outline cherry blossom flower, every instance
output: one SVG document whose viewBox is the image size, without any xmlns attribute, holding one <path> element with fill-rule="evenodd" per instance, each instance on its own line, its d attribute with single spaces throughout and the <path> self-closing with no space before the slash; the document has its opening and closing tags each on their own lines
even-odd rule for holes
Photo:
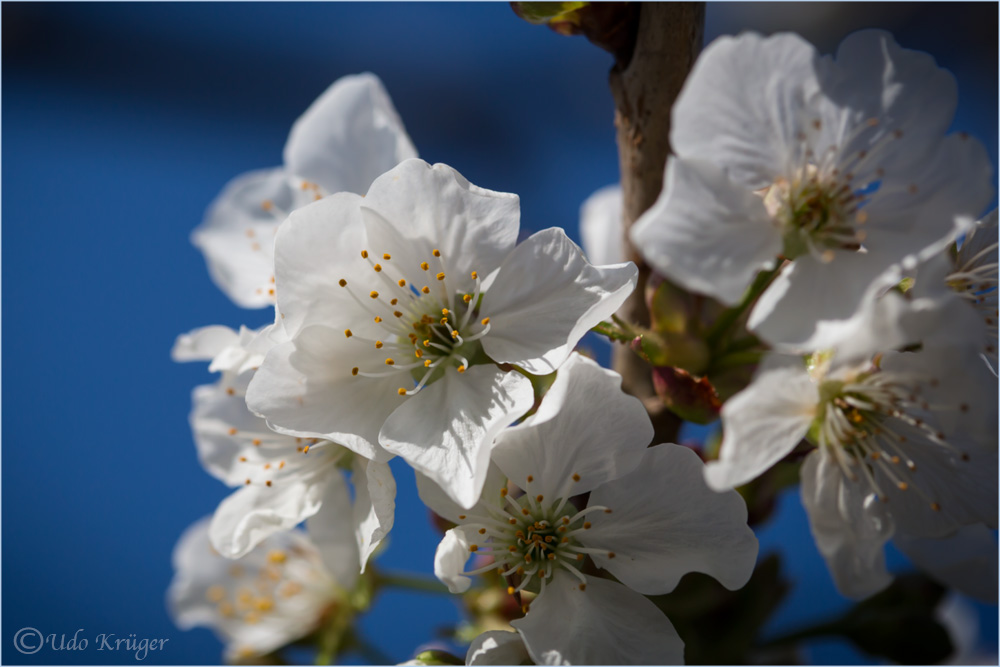
<svg viewBox="0 0 1000 667">
<path fill-rule="evenodd" d="M 519 221 L 518 197 L 473 186 L 450 167 L 410 159 L 377 179 L 364 198 L 342 192 L 295 211 L 277 234 L 275 254 L 279 318 L 291 341 L 270 349 L 247 391 L 247 405 L 277 431 L 301 437 L 316 437 L 341 443 L 363 456 L 382 461 L 396 454 L 441 485 L 456 502 L 470 508 L 477 500 L 486 475 L 493 436 L 532 407 L 531 381 L 513 366 L 533 374 L 553 373 L 588 329 L 612 313 L 634 288 L 637 272 L 633 264 L 593 267 L 561 229 L 542 230 L 515 247 Z"/>
<path fill-rule="evenodd" d="M 661 274 L 693 291 L 708 294 L 727 304 L 738 303 L 758 270 L 775 268 L 780 258 L 789 260 L 749 313 L 748 327 L 769 342 L 811 351 L 833 346 L 821 333 L 824 323 L 850 319 L 874 280 L 891 286 L 899 276 L 882 274 L 898 263 L 911 263 L 916 255 L 969 227 L 992 197 L 990 161 L 980 143 L 961 133 L 946 135 L 956 104 L 955 80 L 926 54 L 900 48 L 888 33 L 870 30 L 854 33 L 842 42 L 835 58 L 819 56 L 811 45 L 792 33 L 764 38 L 752 33 L 717 39 L 700 56 L 673 110 L 671 143 L 677 155 L 668 159 L 662 196 L 632 229 L 632 242 Z"/>
<path fill-rule="evenodd" d="M 260 308 L 274 304 L 273 242 L 278 226 L 291 211 L 330 193 L 345 191 L 363 194 L 375 178 L 400 162 L 417 154 L 390 99 L 378 77 L 368 73 L 342 77 L 329 87 L 294 124 L 284 149 L 284 166 L 250 172 L 232 180 L 209 208 L 202 224 L 192 235 L 192 242 L 204 253 L 212 279 L 237 305 L 248 308 Z"/>
<path fill-rule="evenodd" d="M 222 326 L 205 327 L 180 337 L 174 349 L 175 360 L 213 360 L 209 370 L 222 372 L 218 383 L 196 387 L 192 396 L 193 408 L 190 419 L 199 459 L 209 473 L 237 490 L 219 505 L 210 527 L 213 544 L 224 557 L 241 558 L 270 536 L 292 528 L 307 518 L 310 534 L 323 553 L 339 554 L 344 545 L 325 539 L 331 525 L 339 525 L 344 508 L 327 500 L 346 494 L 345 470 L 351 472 L 355 500 L 348 512 L 354 531 L 352 550 L 361 559 L 355 563 L 362 572 L 372 552 L 391 529 L 394 518 L 395 481 L 387 464 L 367 460 L 328 440 L 306 439 L 277 433 L 266 426 L 266 422 L 246 409 L 245 390 L 266 350 L 285 338 L 280 327 L 270 326 L 256 332 L 243 328 L 238 334 Z"/>
<path fill-rule="evenodd" d="M 313 632 L 331 610 L 344 603 L 344 595 L 352 590 L 358 578 L 356 554 L 341 561 L 323 561 L 316 547 L 302 531 L 294 530 L 271 536 L 238 562 L 225 558 L 215 551 L 209 542 L 207 518 L 192 525 L 179 540 L 173 555 L 174 578 L 168 592 L 168 604 L 175 623 L 182 629 L 197 627 L 211 627 L 226 645 L 226 661 L 244 660 L 271 652 Z M 346 534 L 345 545 L 351 545 L 349 524 L 337 527 Z M 349 502 L 345 494 L 339 501 Z"/>
<path fill-rule="evenodd" d="M 581 206 L 580 219 L 580 234 L 583 248 L 589 260 L 595 264 L 609 264 L 626 261 L 624 245 L 624 229 L 622 224 L 623 202 L 621 186 L 616 184 L 603 187 L 592 194 Z"/>
<path fill-rule="evenodd" d="M 753 382 L 722 407 L 724 437 L 718 461 L 707 464 L 704 477 L 713 489 L 730 489 L 753 479 L 790 453 L 806 438 L 817 448 L 806 459 L 800 472 L 802 501 L 810 518 L 812 533 L 841 593 L 850 597 L 865 597 L 892 581 L 884 566 L 883 546 L 892 536 L 945 539 L 967 525 L 997 526 L 996 380 L 978 361 L 974 348 L 925 346 L 920 352 L 890 352 L 865 358 L 831 354 L 813 354 L 807 367 L 800 357 L 773 355 L 766 359 Z"/>
<path fill-rule="evenodd" d="M 621 377 L 576 354 L 564 364 L 535 414 L 499 435 L 493 453 L 494 464 L 479 504 L 467 511 L 455 506 L 431 484 L 418 480 L 418 490 L 428 506 L 459 525 L 446 533 L 435 556 L 435 573 L 455 593 L 468 589 L 471 575 L 495 569 L 509 580 L 509 594 L 537 593 L 523 619 L 512 621 L 535 663 L 614 664 L 683 662 L 683 644 L 663 614 L 644 595 L 669 593 L 686 572 L 706 572 L 732 590 L 743 586 L 752 574 L 758 543 L 746 523 L 746 507 L 736 492 L 716 493 L 705 487 L 700 475 L 701 461 L 692 450 L 669 443 L 646 449 L 653 430 L 640 401 L 620 392 Z M 620 583 L 583 574 L 586 557 L 615 576 Z M 490 556 L 490 561 L 468 572 L 463 567 L 472 554 Z M 569 499 L 589 492 L 589 501 L 581 509 Z M 511 492 L 508 481 L 524 493 Z"/>
</svg>

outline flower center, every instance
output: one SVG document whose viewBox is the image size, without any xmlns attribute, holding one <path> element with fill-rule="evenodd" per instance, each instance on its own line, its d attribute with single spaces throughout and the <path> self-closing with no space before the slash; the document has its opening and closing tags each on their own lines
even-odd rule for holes
<svg viewBox="0 0 1000 667">
<path fill-rule="evenodd" d="M 356 335 L 350 327 L 343 332 L 347 338 L 368 349 L 361 351 L 361 359 L 366 365 L 351 367 L 352 376 L 378 378 L 399 375 L 401 385 L 396 392 L 401 396 L 412 395 L 444 375 L 449 367 L 462 374 L 472 365 L 486 361 L 479 340 L 490 331 L 490 317 L 480 317 L 481 282 L 476 270 L 470 273 L 475 287 L 470 294 L 450 289 L 444 259 L 436 248 L 428 259 L 414 266 L 405 266 L 393 261 L 390 254 L 384 252 L 378 261 L 365 249 L 360 255 L 368 261 L 373 273 L 361 277 L 364 288 L 360 293 L 355 290 L 354 280 L 341 279 L 339 283 L 378 326 L 375 338 Z M 370 362 L 373 356 L 381 361 Z"/>
<path fill-rule="evenodd" d="M 969 456 L 948 442 L 945 434 L 927 421 L 935 419 L 930 411 L 955 410 L 968 411 L 968 405 L 932 405 L 922 397 L 922 382 L 935 387 L 938 381 L 934 378 L 918 379 L 880 370 L 876 365 L 862 370 L 845 380 L 826 380 L 820 384 L 821 405 L 809 433 L 810 439 L 831 452 L 845 476 L 854 481 L 862 477 L 881 502 L 888 502 L 888 498 L 875 476 L 875 472 L 901 491 L 915 490 L 936 512 L 942 509 L 934 495 L 922 489 L 916 476 L 918 466 L 907 453 L 912 441 L 949 450 L 959 462 L 968 462 Z"/>
<path fill-rule="evenodd" d="M 611 558 L 615 557 L 614 552 L 582 546 L 577 537 L 592 527 L 587 515 L 596 512 L 612 513 L 612 509 L 602 506 L 589 506 L 581 511 L 568 502 L 568 497 L 549 500 L 540 494 L 532 495 L 529 491 L 515 498 L 504 487 L 500 492 L 499 502 L 493 505 L 488 498 L 482 505 L 486 509 L 488 516 L 460 515 L 459 518 L 470 533 L 474 530 L 483 538 L 469 546 L 470 552 L 493 557 L 492 563 L 462 574 L 473 575 L 494 569 L 508 580 L 508 593 L 513 595 L 525 590 L 535 593 L 542 591 L 558 567 L 568 571 L 580 580 L 580 590 L 585 589 L 586 579 L 579 568 L 588 554 L 596 554 Z M 573 481 L 579 481 L 579 475 L 573 474 Z M 533 478 L 528 476 L 529 487 Z"/>
</svg>

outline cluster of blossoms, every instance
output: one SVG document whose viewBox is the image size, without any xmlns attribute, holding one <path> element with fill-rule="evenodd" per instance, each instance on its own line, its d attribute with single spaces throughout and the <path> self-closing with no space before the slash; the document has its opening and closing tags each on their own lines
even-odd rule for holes
<svg viewBox="0 0 1000 667">
<path fill-rule="evenodd" d="M 396 486 L 388 461 L 398 456 L 415 471 L 421 501 L 451 525 L 428 564 L 452 593 L 466 592 L 479 574 L 521 609 L 507 629 L 479 634 L 468 651 L 467 664 L 675 664 L 684 662 L 684 642 L 650 597 L 670 593 L 686 573 L 703 572 L 734 591 L 751 579 L 758 551 L 743 499 L 734 491 L 795 452 L 811 450 L 801 466 L 801 493 L 818 547 L 844 595 L 865 597 L 889 584 L 882 548 L 891 538 L 921 567 L 961 590 L 987 597 L 969 562 L 995 563 L 997 510 L 996 317 L 996 215 L 975 222 L 992 195 L 990 166 L 980 143 L 962 134 L 945 135 L 956 104 L 953 79 L 926 55 L 902 49 L 885 33 L 867 31 L 846 39 L 835 58 L 822 57 L 796 35 L 725 37 L 706 48 L 676 103 L 663 194 L 632 229 L 631 240 L 657 272 L 677 286 L 721 301 L 719 320 L 741 328 L 761 354 L 755 375 L 721 404 L 723 441 L 717 456 L 654 439 L 644 404 L 621 391 L 621 377 L 573 351 L 585 333 L 614 315 L 637 284 L 638 268 L 623 259 L 620 192 L 604 190 L 584 208 L 583 232 L 591 260 L 560 228 L 545 229 L 519 242 L 519 197 L 474 186 L 449 166 L 420 161 L 382 84 L 372 75 L 349 76 L 333 84 L 293 126 L 282 167 L 238 177 L 224 190 L 193 237 L 219 287 L 240 307 L 274 309 L 272 323 L 255 330 L 209 326 L 177 338 L 174 359 L 207 361 L 220 380 L 194 390 L 190 426 L 205 470 L 236 490 L 178 544 L 170 598 L 178 625 L 211 625 L 227 640 L 229 657 L 261 656 L 327 627 L 349 627 L 369 559 L 394 526 Z"/>
</svg>

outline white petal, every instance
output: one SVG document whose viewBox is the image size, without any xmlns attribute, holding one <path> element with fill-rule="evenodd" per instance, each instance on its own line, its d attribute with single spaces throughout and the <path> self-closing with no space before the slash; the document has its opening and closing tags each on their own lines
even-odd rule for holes
<svg viewBox="0 0 1000 667">
<path fill-rule="evenodd" d="M 793 154 L 806 106 L 817 88 L 814 61 L 817 57 L 815 49 L 798 35 L 784 33 L 765 38 L 753 33 L 745 33 L 737 37 L 725 37 L 715 40 L 701 53 L 672 111 L 671 145 L 680 158 L 709 159 L 718 164 L 727 166 L 734 181 L 752 190 L 769 185 L 785 172 L 786 159 Z"/>
<path fill-rule="evenodd" d="M 434 573 L 437 578 L 447 585 L 451 593 L 462 593 L 469 589 L 471 578 L 461 575 L 470 556 L 469 548 L 471 541 L 462 526 L 447 531 L 437 548 L 434 559 Z"/>
<path fill-rule="evenodd" d="M 624 248 L 623 203 L 621 186 L 616 184 L 604 187 L 592 194 L 582 205 L 580 215 L 580 235 L 588 260 L 595 265 L 615 264 L 627 261 Z"/>
<path fill-rule="evenodd" d="M 239 334 L 228 327 L 220 325 L 212 325 L 195 329 L 186 334 L 182 334 L 178 336 L 171 351 L 171 359 L 176 362 L 199 361 L 210 361 L 223 350 L 227 347 L 237 343 Z"/>
<path fill-rule="evenodd" d="M 663 191 L 653 206 L 640 217 L 631 231 L 632 241 L 651 265 L 668 278 L 692 291 L 713 296 L 729 305 L 738 302 L 759 270 L 772 267 L 783 245 L 780 232 L 765 210 L 762 198 L 732 183 L 724 171 L 710 163 L 694 159 L 682 160 L 670 157 L 667 164 Z"/>
<path fill-rule="evenodd" d="M 718 461 L 708 463 L 705 468 L 705 480 L 711 488 L 719 491 L 734 488 L 755 478 L 790 453 L 806 434 L 814 417 L 819 397 L 816 389 L 800 360 L 792 358 L 789 364 L 762 369 L 752 383 L 725 403 L 722 409 L 724 436 Z"/>
<path fill-rule="evenodd" d="M 223 555 L 229 558 L 238 558 L 247 553 L 270 535 L 292 528 L 320 510 L 326 480 L 307 479 L 289 479 L 269 487 L 264 484 L 254 484 L 241 488 L 222 501 L 211 520 L 210 535 L 213 546 Z"/>
<path fill-rule="evenodd" d="M 435 265 L 434 273 L 445 272 L 452 290 L 466 289 L 472 270 L 485 277 L 496 269 L 514 246 L 519 228 L 519 198 L 513 194 L 490 191 L 471 184 L 455 170 L 443 164 L 429 165 L 421 160 L 409 160 L 375 180 L 364 200 L 362 208 L 373 252 L 389 254 L 409 271 L 417 270 L 421 262 L 426 261 Z M 440 258 L 435 258 L 431 252 L 439 249 Z"/>
<path fill-rule="evenodd" d="M 560 570 L 548 583 L 545 589 L 532 603 L 527 616 L 510 623 L 522 636 L 529 653 L 536 664 L 610 665 L 641 664 L 671 665 L 684 663 L 683 643 L 666 616 L 648 599 L 617 582 L 587 577 L 586 590 L 581 591 L 579 580 Z"/>
<path fill-rule="evenodd" d="M 363 195 L 375 179 L 405 159 L 416 157 L 416 152 L 382 83 L 374 74 L 365 73 L 339 78 L 319 97 L 293 125 L 284 150 L 284 160 L 289 173 L 318 184 L 328 193 L 345 191 Z"/>
<path fill-rule="evenodd" d="M 351 375 L 351 366 L 357 362 L 356 350 L 342 332 L 317 326 L 304 329 L 293 341 L 279 345 L 268 353 L 247 389 L 247 405 L 255 413 L 264 417 L 272 428 L 290 435 L 321 438 L 337 442 L 367 458 L 388 460 L 389 456 L 378 444 L 378 432 L 385 420 L 405 399 L 397 394 L 399 377 L 369 378 Z"/>
<path fill-rule="evenodd" d="M 998 548 L 995 534 L 982 524 L 964 527 L 953 536 L 941 539 L 923 539 L 898 536 L 893 542 L 916 565 L 942 584 L 954 588 L 963 593 L 988 603 L 996 604 L 998 587 Z"/>
<path fill-rule="evenodd" d="M 519 633 L 506 631 L 489 631 L 481 634 L 472 641 L 468 650 L 465 661 L 465 665 L 521 665 L 531 660 Z"/>
<path fill-rule="evenodd" d="M 547 374 L 556 370 L 587 331 L 617 310 L 635 287 L 638 271 L 633 263 L 596 267 L 587 262 L 581 250 L 561 229 L 552 228 L 536 233 L 519 245 L 504 261 L 495 281 L 483 298 L 480 313 L 490 317 L 490 333 L 482 339 L 483 348 L 493 361 L 515 364 L 534 374 Z"/>
<path fill-rule="evenodd" d="M 394 411 L 385 422 L 378 440 L 387 451 L 401 456 L 412 466 L 438 483 L 451 499 L 463 507 L 470 508 L 478 501 L 487 473 L 490 451 L 497 433 L 521 416 L 531 407 L 534 399 L 530 380 L 516 372 L 503 372 L 491 366 L 474 366 L 463 374 L 448 371 L 443 378 L 425 388 Z"/>
<path fill-rule="evenodd" d="M 534 495 L 541 494 L 553 500 L 584 493 L 612 479 L 622 476 L 638 465 L 654 433 L 646 411 L 639 400 L 621 391 L 621 376 L 578 354 L 573 354 L 559 370 L 555 381 L 545 395 L 537 411 L 523 423 L 507 429 L 499 435 L 491 457 L 515 484 Z"/>
<path fill-rule="evenodd" d="M 202 223 L 192 234 L 191 241 L 205 256 L 212 279 L 221 290 L 239 306 L 247 308 L 260 308 L 274 304 L 271 279 L 274 275 L 273 248 L 275 233 L 283 217 L 276 210 L 290 211 L 296 202 L 283 168 L 248 172 L 232 180 L 210 206 Z"/>
<path fill-rule="evenodd" d="M 353 483 L 355 490 L 355 500 L 353 508 L 353 527 L 360 556 L 361 573 L 365 570 L 368 559 L 392 528 L 394 521 L 396 486 L 393 474 L 388 464 L 357 457 L 354 463 Z"/>
<path fill-rule="evenodd" d="M 361 197 L 350 193 L 341 193 L 329 196 L 293 212 L 279 230 L 275 243 L 275 268 L 278 309 L 282 316 L 281 321 L 290 336 L 311 324 L 322 324 L 340 329 L 351 328 L 360 334 L 373 327 L 372 318 L 350 295 L 350 291 L 365 299 L 377 280 L 370 264 L 359 254 L 366 246 L 366 238 L 359 207 Z M 346 280 L 346 287 L 340 287 L 340 280 Z"/>
<path fill-rule="evenodd" d="M 627 475 L 604 484 L 592 492 L 588 504 L 602 506 L 614 510 L 611 514 L 600 512 L 592 515 L 592 528 L 580 534 L 581 542 L 588 547 L 602 549 L 615 554 L 614 558 L 593 554 L 595 562 L 615 575 L 617 579 L 634 590 L 649 595 L 665 594 L 673 590 L 682 576 L 689 572 L 701 572 L 716 578 L 728 589 L 735 590 L 746 584 L 754 569 L 758 548 L 757 540 L 748 525 L 745 501 L 734 491 L 718 493 L 708 488 L 703 481 L 702 463 L 695 451 L 673 444 L 662 444 L 647 450 L 640 465 Z"/>
<path fill-rule="evenodd" d="M 431 510 L 440 516 L 459 525 L 465 521 L 462 517 L 469 515 L 485 515 L 490 511 L 484 508 L 484 504 L 497 505 L 503 502 L 497 503 L 500 491 L 507 486 L 507 477 L 495 463 L 491 461 L 479 502 L 472 508 L 464 508 L 456 503 L 443 491 L 439 485 L 422 473 L 415 471 L 415 477 L 418 494 L 422 502 Z"/>
<path fill-rule="evenodd" d="M 850 327 L 852 318 L 858 317 L 866 294 L 878 294 L 891 284 L 896 276 L 890 260 L 882 255 L 840 252 L 828 265 L 809 255 L 804 255 L 786 265 L 757 301 L 748 319 L 747 328 L 772 344 L 787 350 L 804 350 L 813 351 L 837 344 L 842 331 Z"/>
<path fill-rule="evenodd" d="M 360 575 L 358 551 L 351 519 L 351 501 L 346 482 L 340 472 L 331 470 L 327 477 L 319 511 L 307 519 L 307 530 L 312 541 L 319 551 L 323 563 L 338 585 L 346 592 L 352 591 Z"/>
<path fill-rule="evenodd" d="M 884 504 L 866 493 L 860 482 L 851 482 L 847 480 L 829 453 L 822 449 L 807 456 L 800 473 L 802 501 L 809 517 L 811 530 L 819 551 L 826 561 L 838 590 L 847 597 L 858 599 L 871 595 L 888 585 L 893 579 L 885 568 L 884 545 L 892 537 L 893 526 L 885 511 Z"/>
</svg>

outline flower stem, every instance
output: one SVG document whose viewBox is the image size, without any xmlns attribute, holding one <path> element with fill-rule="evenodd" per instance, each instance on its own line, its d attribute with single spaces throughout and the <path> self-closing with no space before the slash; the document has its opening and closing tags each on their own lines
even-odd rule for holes
<svg viewBox="0 0 1000 667">
<path fill-rule="evenodd" d="M 770 271 L 761 271 L 756 277 L 742 300 L 738 305 L 723 312 L 713 325 L 706 337 L 706 341 L 712 350 L 718 350 L 721 343 L 727 338 L 736 322 L 757 299 L 777 274 L 780 269 L 780 264 Z"/>
<path fill-rule="evenodd" d="M 447 587 L 436 579 L 406 573 L 388 572 L 377 572 L 374 584 L 378 587 L 386 586 L 407 589 L 412 591 L 437 594 L 449 594 Z"/>
</svg>

